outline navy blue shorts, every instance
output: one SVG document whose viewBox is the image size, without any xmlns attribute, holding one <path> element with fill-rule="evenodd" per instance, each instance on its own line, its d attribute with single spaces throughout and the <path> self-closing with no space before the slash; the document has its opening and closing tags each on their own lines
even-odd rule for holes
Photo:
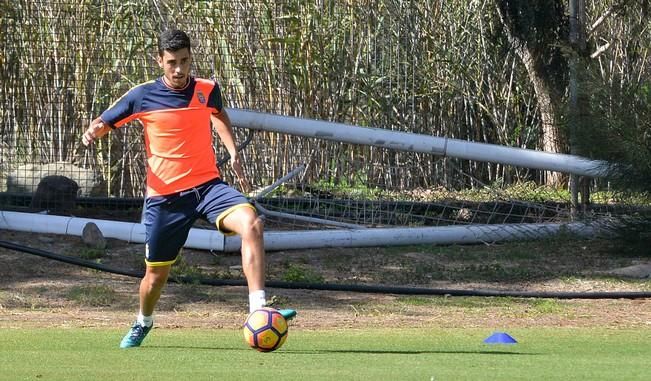
<svg viewBox="0 0 651 381">
<path fill-rule="evenodd" d="M 144 224 L 146 229 L 146 244 L 145 261 L 148 266 L 162 266 L 174 263 L 189 234 L 190 229 L 198 218 L 202 218 L 215 225 L 219 229 L 223 218 L 239 207 L 249 207 L 255 209 L 242 194 L 218 178 L 185 191 L 169 195 L 148 197 L 145 202 Z M 232 234 L 234 233 L 221 231 L 225 234 Z"/>
</svg>

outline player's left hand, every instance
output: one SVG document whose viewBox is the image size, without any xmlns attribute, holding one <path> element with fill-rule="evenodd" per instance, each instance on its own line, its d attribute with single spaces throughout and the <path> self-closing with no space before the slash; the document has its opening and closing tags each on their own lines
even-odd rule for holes
<svg viewBox="0 0 651 381">
<path fill-rule="evenodd" d="M 232 168 L 235 174 L 235 176 L 241 191 L 244 193 L 250 192 L 251 188 L 250 184 L 244 173 L 243 167 L 241 161 L 239 154 L 231 156 L 230 163 Z"/>
</svg>

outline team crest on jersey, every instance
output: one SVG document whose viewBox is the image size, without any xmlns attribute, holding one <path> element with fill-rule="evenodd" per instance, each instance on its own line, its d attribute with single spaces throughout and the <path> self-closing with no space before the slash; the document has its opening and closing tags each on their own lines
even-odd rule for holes
<svg viewBox="0 0 651 381">
<path fill-rule="evenodd" d="M 206 99 L 204 94 L 200 91 L 197 92 L 197 97 L 200 103 L 204 104 L 206 103 Z"/>
</svg>

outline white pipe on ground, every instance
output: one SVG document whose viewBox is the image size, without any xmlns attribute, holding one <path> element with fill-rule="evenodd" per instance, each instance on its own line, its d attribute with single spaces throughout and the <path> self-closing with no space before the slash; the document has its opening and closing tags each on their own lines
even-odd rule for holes
<svg viewBox="0 0 651 381">
<path fill-rule="evenodd" d="M 264 233 L 265 250 L 282 250 L 333 247 L 353 247 L 394 246 L 424 244 L 463 244 L 545 238 L 564 231 L 582 237 L 594 236 L 598 229 L 591 225 L 578 223 L 566 224 L 525 224 L 475 225 L 409 228 L 385 228 L 338 230 L 293 231 L 289 232 L 277 231 Z M 37 233 L 48 233 L 81 236 L 84 226 L 90 222 L 95 223 L 106 238 L 112 238 L 137 243 L 144 243 L 145 234 L 143 224 L 104 220 L 2 211 L 0 215 L 0 229 L 23 231 Z M 192 228 L 185 244 L 186 248 L 232 252 L 239 251 L 242 242 L 238 236 L 226 237 L 215 230 L 200 229 Z"/>
<path fill-rule="evenodd" d="M 84 228 L 90 222 L 95 223 L 105 238 L 112 238 L 135 243 L 145 243 L 145 228 L 143 224 L 116 221 L 38 214 L 4 211 L 0 211 L 0 229 L 39 233 L 48 233 L 81 236 Z M 184 247 L 198 249 L 223 251 L 224 245 L 224 235 L 215 230 L 201 229 L 191 229 Z"/>
<path fill-rule="evenodd" d="M 578 237 L 595 237 L 600 230 L 594 226 L 580 223 L 556 224 L 547 223 L 541 224 L 461 225 L 437 227 L 382 228 L 347 230 L 289 231 L 266 232 L 264 238 L 266 250 L 272 251 L 279 250 L 304 249 L 330 247 L 358 247 L 397 246 L 427 244 L 436 245 L 463 244 L 475 244 L 479 243 L 542 239 L 563 232 L 570 233 Z M 239 236 L 227 236 L 225 240 L 224 251 L 229 252 L 240 250 L 241 242 Z"/>
<path fill-rule="evenodd" d="M 238 109 L 227 109 L 232 125 L 240 127 L 336 141 L 341 142 L 382 147 L 404 151 L 426 153 L 472 160 L 505 164 L 543 170 L 556 171 L 591 177 L 602 177 L 607 175 L 610 164 L 604 161 L 596 161 L 577 156 L 525 149 L 454 139 L 375 128 L 371 128 L 331 122 L 283 116 Z"/>
</svg>

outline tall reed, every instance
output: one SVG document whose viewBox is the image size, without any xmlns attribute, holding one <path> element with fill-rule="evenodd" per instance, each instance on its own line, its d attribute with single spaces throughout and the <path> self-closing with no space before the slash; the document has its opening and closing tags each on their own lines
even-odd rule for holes
<svg viewBox="0 0 651 381">
<path fill-rule="evenodd" d="M 509 47 L 496 20 L 493 1 L 322 0 L 148 1 L 88 0 L 2 1 L 0 64 L 1 97 L 0 170 L 5 173 L 20 164 L 64 161 L 95 169 L 106 181 L 105 194 L 123 197 L 142 196 L 145 164 L 142 134 L 137 123 L 117 132 L 90 150 L 79 146 L 79 137 L 87 123 L 131 87 L 160 75 L 155 59 L 157 34 L 171 25 L 186 29 L 196 40 L 194 52 L 196 76 L 215 77 L 223 89 L 226 105 L 267 112 L 527 148 L 538 148 L 540 124 L 533 91 L 523 67 Z M 307 167 L 303 182 L 358 183 L 391 189 L 410 189 L 422 187 L 470 188 L 484 183 L 501 182 L 510 183 L 535 179 L 531 171 L 487 163 L 479 163 L 258 132 L 244 153 L 251 182 L 262 187 L 305 162 Z M 599 58 L 600 82 L 613 85 L 648 80 L 648 44 L 614 49 Z M 632 25 L 642 26 L 643 20 L 633 13 L 607 25 L 608 34 L 623 35 Z M 649 41 L 648 28 L 634 28 L 637 41 Z M 597 15 L 604 5 L 593 1 L 588 8 Z M 217 155 L 224 156 L 223 148 L 217 148 Z"/>
</svg>

